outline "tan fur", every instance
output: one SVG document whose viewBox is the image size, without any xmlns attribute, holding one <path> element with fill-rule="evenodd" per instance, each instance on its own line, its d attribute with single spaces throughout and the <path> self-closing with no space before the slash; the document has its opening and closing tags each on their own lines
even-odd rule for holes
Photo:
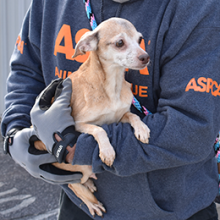
<svg viewBox="0 0 220 220">
<path fill-rule="evenodd" d="M 141 60 L 140 56 L 148 57 L 147 53 L 139 47 L 138 41 L 141 36 L 130 22 L 123 19 L 113 18 L 104 22 L 97 27 L 95 31 L 89 32 L 82 36 L 75 49 L 75 53 L 73 57 L 83 54 L 88 51 L 91 51 L 88 59 L 78 70 L 69 76 L 72 82 L 72 96 L 71 101 L 72 113 L 75 123 L 76 130 L 85 133 L 93 135 L 99 146 L 101 160 L 109 166 L 113 164 L 115 157 L 115 152 L 109 141 L 106 132 L 100 126 L 104 124 L 110 124 L 114 122 L 122 122 L 130 123 L 135 131 L 135 136 L 144 143 L 148 143 L 149 134 L 150 132 L 147 126 L 142 122 L 138 116 L 133 114 L 129 111 L 133 96 L 131 90 L 131 85 L 125 81 L 124 76 L 125 68 L 138 69 L 146 68 L 148 62 Z M 92 193 L 96 189 L 89 178 L 92 174 L 91 166 L 82 166 L 66 164 L 61 164 L 55 163 L 54 166 L 65 170 L 82 172 L 83 176 L 81 183 L 69 185 L 70 189 L 87 205 L 91 214 L 101 216 L 105 209 L 102 204 L 98 201 Z M 122 39 L 124 43 L 124 47 L 117 47 L 115 43 Z M 36 148 L 47 149 L 42 144 L 36 143 Z"/>
</svg>

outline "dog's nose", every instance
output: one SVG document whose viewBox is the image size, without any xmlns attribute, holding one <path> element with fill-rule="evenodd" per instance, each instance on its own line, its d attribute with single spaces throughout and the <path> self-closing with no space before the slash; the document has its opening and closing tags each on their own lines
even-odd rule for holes
<svg viewBox="0 0 220 220">
<path fill-rule="evenodd" d="M 143 54 L 138 57 L 138 58 L 142 63 L 143 64 L 147 64 L 149 62 L 150 58 L 148 54 Z"/>
</svg>

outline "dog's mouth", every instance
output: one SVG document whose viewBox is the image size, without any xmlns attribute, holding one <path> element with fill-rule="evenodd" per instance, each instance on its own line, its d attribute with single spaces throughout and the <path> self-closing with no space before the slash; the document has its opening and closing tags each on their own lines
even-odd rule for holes
<svg viewBox="0 0 220 220">
<path fill-rule="evenodd" d="M 118 65 L 126 69 L 140 70 L 145 69 L 148 65 L 149 67 L 150 61 L 150 60 L 149 56 L 146 56 L 142 58 L 140 55 L 138 58 L 133 59 L 129 57 L 126 57 L 128 58 L 123 60 L 118 58 L 117 57 L 117 62 L 116 60 L 117 65 Z"/>
<path fill-rule="evenodd" d="M 127 67 L 128 69 L 139 70 L 145 69 L 146 67 L 150 65 L 150 60 L 145 64 L 140 64 L 133 66 Z"/>
</svg>

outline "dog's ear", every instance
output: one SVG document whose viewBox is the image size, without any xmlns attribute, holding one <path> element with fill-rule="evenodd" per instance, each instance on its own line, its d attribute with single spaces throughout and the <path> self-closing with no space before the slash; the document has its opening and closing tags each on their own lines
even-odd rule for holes
<svg viewBox="0 0 220 220">
<path fill-rule="evenodd" d="M 98 41 L 98 31 L 89 31 L 91 32 L 86 32 L 81 38 L 77 44 L 76 44 L 74 56 L 73 54 L 72 58 L 78 57 L 76 56 L 80 55 L 84 55 L 87 51 L 93 51 L 97 49 Z"/>
</svg>

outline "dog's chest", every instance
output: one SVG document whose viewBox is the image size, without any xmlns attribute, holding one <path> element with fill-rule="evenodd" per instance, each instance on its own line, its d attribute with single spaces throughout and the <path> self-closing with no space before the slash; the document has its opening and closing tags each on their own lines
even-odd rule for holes
<svg viewBox="0 0 220 220">
<path fill-rule="evenodd" d="M 130 103 L 128 102 L 124 102 L 124 101 L 120 99 L 118 100 L 110 101 L 106 101 L 102 103 L 100 102 L 96 102 L 96 105 L 94 105 L 90 106 L 87 110 L 85 109 L 83 109 L 87 112 L 89 112 L 89 115 L 88 115 L 84 118 L 85 122 L 98 125 L 109 124 L 116 122 L 119 122 L 122 117 L 125 113 L 129 111 L 130 107 Z"/>
<path fill-rule="evenodd" d="M 81 110 L 82 111 L 78 111 L 74 118 L 79 122 L 88 123 L 98 125 L 108 124 L 115 123 L 119 122 L 124 114 L 130 110 L 130 106 L 132 101 L 132 93 L 130 89 L 127 89 L 129 90 L 123 92 L 120 97 L 108 97 L 105 93 L 97 95 L 98 94 L 91 94 L 90 92 L 90 98 L 86 97 L 86 103 Z"/>
<path fill-rule="evenodd" d="M 120 100 L 115 100 L 115 102 L 108 103 L 103 109 L 100 109 L 95 120 L 98 125 L 106 124 L 110 124 L 115 122 L 119 122 L 124 114 L 129 111 L 130 105 L 129 103 L 124 102 Z"/>
<path fill-rule="evenodd" d="M 123 80 L 119 81 L 122 85 L 118 87 L 113 86 L 111 89 L 104 86 L 100 83 L 95 84 L 95 85 L 88 80 L 84 80 L 77 83 L 73 86 L 73 94 L 78 94 L 72 98 L 73 102 L 72 104 L 73 108 L 73 112 L 72 116 L 74 117 L 76 123 L 88 123 L 97 125 L 110 124 L 115 122 L 119 122 L 123 115 L 130 110 L 133 95 L 131 89 L 130 84 Z M 77 90 L 77 86 L 83 84 L 84 84 L 83 88 Z"/>
</svg>

